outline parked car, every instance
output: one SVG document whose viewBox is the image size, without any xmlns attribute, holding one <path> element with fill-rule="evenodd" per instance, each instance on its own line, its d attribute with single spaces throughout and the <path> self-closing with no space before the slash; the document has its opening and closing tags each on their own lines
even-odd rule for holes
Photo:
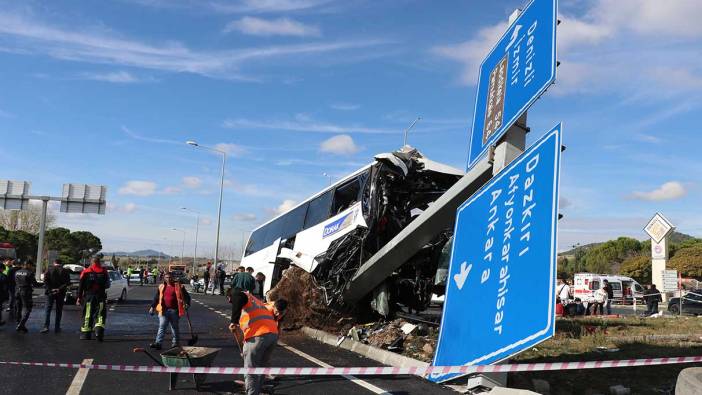
<svg viewBox="0 0 702 395">
<path fill-rule="evenodd" d="M 682 307 L 681 305 L 681 297 L 673 297 L 668 302 L 668 311 L 674 314 L 680 314 L 681 308 L 683 314 L 698 315 L 702 315 L 702 289 L 694 289 L 682 296 Z"/>
<path fill-rule="evenodd" d="M 108 274 L 110 278 L 111 282 L 110 288 L 107 289 L 107 297 L 108 301 L 124 301 L 127 299 L 128 289 L 127 281 L 118 271 L 112 270 L 108 270 Z"/>
<path fill-rule="evenodd" d="M 127 281 L 119 272 L 112 270 L 108 270 L 108 276 L 110 277 L 111 283 L 110 288 L 108 288 L 106 292 L 108 301 L 123 301 L 127 299 L 128 291 Z M 67 268 L 69 271 L 69 276 L 71 281 L 66 293 L 65 300 L 65 304 L 73 304 L 76 302 L 82 268 L 72 267 L 74 268 Z M 80 271 L 71 269 L 81 269 Z"/>
</svg>

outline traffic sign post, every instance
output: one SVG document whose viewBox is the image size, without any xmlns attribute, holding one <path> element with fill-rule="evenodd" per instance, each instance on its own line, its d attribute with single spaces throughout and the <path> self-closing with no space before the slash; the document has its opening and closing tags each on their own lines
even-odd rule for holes
<svg viewBox="0 0 702 395">
<path fill-rule="evenodd" d="M 552 336 L 554 332 L 555 285 L 558 205 L 558 188 L 561 146 L 561 125 L 559 124 L 484 186 L 457 210 L 453 247 L 439 338 L 434 362 L 434 366 L 457 365 L 479 365 L 499 362 Z M 455 378 L 455 375 L 431 376 L 430 380 L 440 382 Z"/>
<path fill-rule="evenodd" d="M 532 0 L 513 23 L 481 64 L 480 68 L 468 160 L 469 168 L 493 146 L 517 120 L 554 81 L 556 74 L 556 44 L 557 0 Z M 527 125 L 518 125 L 526 130 Z"/>
</svg>

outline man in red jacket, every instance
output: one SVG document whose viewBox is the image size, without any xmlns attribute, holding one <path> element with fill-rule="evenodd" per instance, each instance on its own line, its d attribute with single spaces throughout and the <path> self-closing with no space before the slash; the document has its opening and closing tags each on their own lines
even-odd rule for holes
<svg viewBox="0 0 702 395">
<path fill-rule="evenodd" d="M 159 286 L 150 309 L 148 313 L 153 314 L 158 311 L 159 319 L 159 326 L 155 342 L 150 345 L 150 347 L 160 351 L 165 335 L 166 326 L 170 325 L 172 336 L 172 347 L 178 346 L 180 338 L 179 323 L 179 318 L 185 315 L 190 303 L 190 296 L 183 285 L 176 281 L 170 273 L 164 275 L 164 283 Z"/>
<path fill-rule="evenodd" d="M 103 341 L 107 309 L 106 302 L 107 300 L 106 289 L 110 287 L 110 281 L 108 273 L 106 269 L 102 267 L 100 258 L 96 257 L 92 259 L 92 265 L 81 272 L 78 293 L 77 305 L 83 304 L 83 324 L 81 328 L 81 340 L 90 340 L 92 331 L 94 330 L 98 341 Z"/>
</svg>

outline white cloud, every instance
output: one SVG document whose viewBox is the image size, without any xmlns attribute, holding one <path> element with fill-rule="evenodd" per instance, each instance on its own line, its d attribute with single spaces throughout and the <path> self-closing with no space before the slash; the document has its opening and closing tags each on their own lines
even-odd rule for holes
<svg viewBox="0 0 702 395">
<path fill-rule="evenodd" d="M 202 185 L 202 181 L 200 178 L 193 176 L 187 176 L 182 178 L 182 182 L 185 187 L 188 188 L 193 189 L 198 188 Z"/>
<path fill-rule="evenodd" d="M 256 214 L 252 213 L 238 213 L 233 216 L 233 217 L 235 221 L 247 222 L 251 222 L 257 220 L 257 218 Z"/>
<path fill-rule="evenodd" d="M 170 186 L 165 188 L 162 191 L 162 193 L 168 195 L 177 194 L 183 191 L 181 189 L 177 187 Z"/>
<path fill-rule="evenodd" d="M 651 191 L 645 192 L 635 191 L 631 196 L 632 199 L 651 201 L 655 201 L 672 200 L 680 198 L 686 195 L 687 191 L 682 183 L 675 181 L 671 181 L 663 184 L 658 188 Z"/>
<path fill-rule="evenodd" d="M 343 133 L 382 134 L 394 134 L 401 133 L 397 130 L 377 128 L 372 128 L 361 126 L 345 125 L 341 125 L 317 121 L 312 119 L 306 115 L 298 114 L 294 120 L 286 120 L 282 121 L 274 120 L 229 119 L 224 121 L 223 126 L 227 128 L 238 129 L 267 129 L 277 131 L 291 131 L 317 133 L 332 133 L 336 134 Z"/>
<path fill-rule="evenodd" d="M 482 61 L 502 35 L 504 34 L 507 27 L 507 21 L 478 30 L 475 37 L 462 43 L 437 46 L 432 49 L 433 53 L 441 57 L 456 61 L 463 65 L 463 69 L 460 76 L 460 83 L 468 85 L 473 85 L 477 82 L 479 66 Z"/>
<path fill-rule="evenodd" d="M 278 207 L 273 210 L 273 212 L 277 215 L 284 213 L 290 210 L 296 206 L 298 204 L 293 200 L 287 199 L 282 202 Z"/>
<path fill-rule="evenodd" d="M 81 74 L 82 78 L 99 81 L 115 83 L 134 83 L 142 81 L 130 73 L 125 71 L 115 71 L 117 72 L 99 73 L 85 73 Z"/>
<path fill-rule="evenodd" d="M 628 29 L 636 33 L 644 35 L 663 35 L 675 37 L 697 37 L 702 36 L 702 24 L 699 23 L 701 14 L 700 2 L 696 0 L 677 0 L 671 1 L 649 0 L 628 1 L 616 0 L 600 0 L 591 12 L 594 18 L 604 25 Z"/>
<path fill-rule="evenodd" d="M 650 143 L 657 144 L 662 142 L 662 139 L 658 137 L 651 135 L 642 133 L 637 135 L 636 134 L 635 138 L 640 141 Z"/>
<path fill-rule="evenodd" d="M 583 45 L 590 45 L 597 44 L 613 35 L 615 30 L 612 27 L 598 23 L 562 15 L 558 16 L 562 23 L 558 26 L 557 37 L 558 51 L 574 48 Z"/>
<path fill-rule="evenodd" d="M 309 25 L 287 18 L 281 18 L 268 20 L 254 17 L 247 16 L 235 21 L 230 22 L 224 29 L 225 33 L 234 31 L 238 31 L 245 34 L 259 36 L 295 36 L 297 37 L 318 36 L 322 35 L 320 29 L 316 26 Z"/>
<path fill-rule="evenodd" d="M 341 111 L 352 111 L 356 110 L 360 108 L 360 104 L 340 103 L 335 103 L 330 105 L 330 108 Z"/>
<path fill-rule="evenodd" d="M 243 155 L 247 152 L 245 148 L 239 145 L 230 143 L 220 143 L 215 145 L 215 149 L 226 152 L 227 154 L 235 157 L 239 157 Z"/>
<path fill-rule="evenodd" d="M 133 180 L 128 182 L 118 190 L 118 194 L 126 195 L 149 196 L 155 193 L 157 188 L 157 184 L 150 181 Z"/>
<path fill-rule="evenodd" d="M 192 73 L 214 78 L 246 80 L 255 80 L 255 78 L 241 74 L 238 69 L 246 62 L 276 58 L 293 57 L 373 47 L 389 43 L 383 40 L 367 40 L 323 42 L 217 50 L 194 50 L 179 42 L 171 41 L 152 44 L 126 38 L 104 27 L 90 27 L 74 26 L 63 28 L 44 23 L 32 17 L 0 11 L 0 37 L 6 37 L 6 51 L 22 54 L 42 54 L 57 59 L 70 61 L 144 68 L 172 72 L 181 72 Z"/>
<path fill-rule="evenodd" d="M 200 225 L 207 226 L 211 225 L 212 223 L 212 219 L 208 217 L 201 217 L 200 220 Z"/>
<path fill-rule="evenodd" d="M 356 145 L 351 136 L 347 135 L 339 135 L 330 138 L 322 142 L 319 149 L 322 152 L 343 155 L 352 155 L 360 151 L 360 147 Z"/>
<path fill-rule="evenodd" d="M 241 0 L 237 1 L 217 0 L 204 1 L 200 0 L 124 0 L 137 4 L 156 8 L 187 9 L 207 10 L 225 14 L 246 13 L 271 13 L 307 11 L 319 9 L 327 9 L 324 6 L 334 3 L 334 0 Z"/>
</svg>

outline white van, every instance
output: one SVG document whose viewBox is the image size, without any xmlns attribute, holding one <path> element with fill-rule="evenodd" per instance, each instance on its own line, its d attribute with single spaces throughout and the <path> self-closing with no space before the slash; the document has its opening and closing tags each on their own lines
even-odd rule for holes
<svg viewBox="0 0 702 395">
<path fill-rule="evenodd" d="M 633 303 L 634 298 L 642 302 L 644 289 L 638 282 L 629 277 L 617 275 L 605 274 L 583 273 L 577 273 L 574 275 L 573 292 L 573 298 L 579 298 L 584 302 L 593 302 L 595 291 L 601 287 L 604 280 L 608 281 L 612 288 L 614 296 L 613 302 L 618 303 Z"/>
</svg>

